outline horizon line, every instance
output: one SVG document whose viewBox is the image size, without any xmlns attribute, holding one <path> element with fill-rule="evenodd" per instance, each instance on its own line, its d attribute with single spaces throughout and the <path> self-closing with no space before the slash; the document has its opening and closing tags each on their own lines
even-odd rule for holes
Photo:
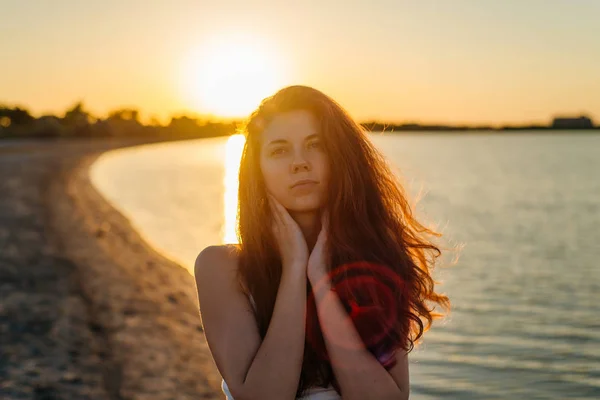
<svg viewBox="0 0 600 400">
<path fill-rule="evenodd" d="M 535 119 L 507 122 L 477 122 L 473 121 L 447 122 L 407 118 L 402 120 L 371 117 L 360 118 L 352 117 L 353 120 L 360 124 L 401 125 L 436 126 L 451 127 L 494 127 L 517 126 L 545 126 L 545 124 L 551 123 L 556 119 L 566 119 L 587 118 L 594 122 L 595 116 L 586 111 L 581 110 L 577 112 L 552 112 L 545 120 Z M 138 122 L 150 123 L 154 119 L 162 125 L 167 124 L 174 118 L 186 117 L 209 122 L 228 123 L 238 123 L 247 119 L 251 113 L 244 116 L 220 116 L 210 113 L 203 113 L 187 109 L 171 112 L 164 118 L 160 118 L 154 113 L 150 113 L 130 105 L 125 105 L 112 108 L 101 117 L 83 106 L 83 110 L 95 120 L 108 119 L 112 113 L 125 110 L 138 111 Z M 85 106 L 84 100 L 78 100 L 61 113 L 51 112 L 33 112 L 23 104 L 0 101 L 0 108 L 19 109 L 24 110 L 37 119 L 44 117 L 52 117 L 63 118 L 66 113 L 79 105 Z"/>
</svg>

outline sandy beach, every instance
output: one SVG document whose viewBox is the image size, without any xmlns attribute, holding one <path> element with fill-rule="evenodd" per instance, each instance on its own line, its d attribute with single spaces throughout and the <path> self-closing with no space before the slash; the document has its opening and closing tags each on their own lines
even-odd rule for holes
<svg viewBox="0 0 600 400">
<path fill-rule="evenodd" d="M 26 142 L 0 148 L 0 338 L 0 398 L 8 399 L 221 399 L 220 376 L 214 365 L 202 331 L 193 278 L 186 269 L 164 258 L 145 243 L 131 226 L 126 218 L 109 205 L 92 186 L 88 177 L 88 168 L 103 151 L 149 142 L 138 139 L 128 140 L 93 139 L 50 142 Z"/>
</svg>

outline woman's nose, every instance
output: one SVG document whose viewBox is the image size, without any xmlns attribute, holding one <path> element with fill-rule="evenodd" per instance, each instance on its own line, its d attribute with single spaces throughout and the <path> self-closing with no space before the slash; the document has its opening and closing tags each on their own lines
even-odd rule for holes
<svg viewBox="0 0 600 400">
<path fill-rule="evenodd" d="M 310 166 L 308 162 L 301 158 L 297 158 L 299 159 L 295 159 L 292 163 L 292 173 L 296 173 L 303 170 L 308 171 L 310 170 Z"/>
</svg>

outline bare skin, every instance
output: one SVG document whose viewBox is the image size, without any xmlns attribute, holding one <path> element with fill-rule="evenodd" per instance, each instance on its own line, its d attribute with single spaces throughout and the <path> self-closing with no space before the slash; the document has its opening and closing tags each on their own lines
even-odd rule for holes
<svg viewBox="0 0 600 400">
<path fill-rule="evenodd" d="M 271 194 L 289 213 L 293 219 L 299 226 L 306 240 L 309 251 L 313 248 L 321 228 L 321 208 L 323 204 L 330 174 L 328 157 L 321 145 L 320 134 L 313 116 L 308 111 L 298 110 L 280 114 L 262 131 L 260 165 L 267 192 Z M 313 185 L 293 188 L 292 186 L 302 180 L 310 180 L 316 182 Z"/>
</svg>

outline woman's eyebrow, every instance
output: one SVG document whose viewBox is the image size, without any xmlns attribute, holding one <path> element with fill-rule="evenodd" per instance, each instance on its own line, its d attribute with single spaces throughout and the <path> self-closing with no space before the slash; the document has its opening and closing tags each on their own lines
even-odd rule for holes
<svg viewBox="0 0 600 400">
<path fill-rule="evenodd" d="M 288 141 L 284 139 L 276 139 L 269 142 L 264 146 L 267 146 L 277 144 L 284 144 L 288 143 Z M 320 137 L 319 136 L 319 135 L 315 133 L 308 136 L 304 139 L 305 141 Z"/>
<path fill-rule="evenodd" d="M 265 146 L 267 146 L 275 144 L 283 144 L 287 143 L 287 141 L 283 139 L 276 139 L 267 143 Z"/>
</svg>

